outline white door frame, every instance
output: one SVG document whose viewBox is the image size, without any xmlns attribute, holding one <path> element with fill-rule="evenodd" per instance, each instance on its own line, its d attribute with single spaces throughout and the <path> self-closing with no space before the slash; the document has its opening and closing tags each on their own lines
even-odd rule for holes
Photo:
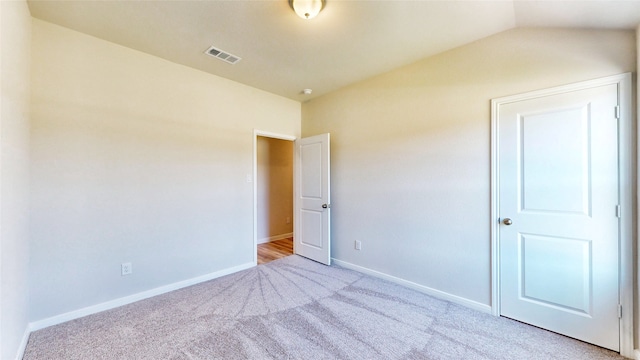
<svg viewBox="0 0 640 360">
<path fill-rule="evenodd" d="M 619 117 L 619 192 L 621 209 L 620 230 L 619 300 L 622 307 L 622 316 L 620 320 L 620 352 L 622 356 L 633 358 L 634 354 L 633 314 L 634 302 L 633 265 L 634 261 L 633 244 L 633 226 L 635 215 L 633 200 L 635 196 L 634 175 L 633 170 L 636 159 L 633 151 L 635 138 L 632 132 L 633 127 L 632 94 L 632 77 L 630 72 L 623 74 L 546 89 L 510 96 L 498 98 L 491 100 L 491 223 L 490 227 L 491 237 L 491 276 L 492 294 L 491 309 L 493 315 L 500 316 L 501 306 L 500 302 L 499 225 L 499 150 L 498 145 L 499 133 L 498 122 L 500 105 L 540 97 L 559 94 L 611 84 L 617 85 L 620 104 Z"/>
<path fill-rule="evenodd" d="M 258 243 L 257 224 L 258 219 L 257 216 L 257 140 L 258 136 L 284 140 L 294 142 L 297 138 L 297 137 L 289 135 L 275 133 L 254 129 L 253 136 L 253 172 L 252 176 L 253 182 L 253 248 L 253 259 L 254 265 L 257 265 L 257 247 Z"/>
</svg>

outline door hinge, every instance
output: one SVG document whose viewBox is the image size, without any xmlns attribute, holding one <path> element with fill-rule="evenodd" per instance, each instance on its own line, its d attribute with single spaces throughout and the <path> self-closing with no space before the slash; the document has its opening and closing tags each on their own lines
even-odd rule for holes
<svg viewBox="0 0 640 360">
<path fill-rule="evenodd" d="M 622 317 L 622 305 L 620 304 L 618 304 L 618 318 L 621 319 Z"/>
<path fill-rule="evenodd" d="M 616 205 L 616 216 L 617 218 L 621 218 L 621 207 L 620 205 Z"/>
<path fill-rule="evenodd" d="M 618 104 L 615 108 L 615 115 L 616 119 L 620 119 L 620 107 Z"/>
</svg>

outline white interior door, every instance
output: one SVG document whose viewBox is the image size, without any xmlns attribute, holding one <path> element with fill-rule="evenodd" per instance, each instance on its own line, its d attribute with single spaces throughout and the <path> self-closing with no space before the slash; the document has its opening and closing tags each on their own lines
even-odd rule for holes
<svg viewBox="0 0 640 360">
<path fill-rule="evenodd" d="M 295 140 L 295 195 L 294 236 L 294 253 L 303 256 L 324 264 L 329 265 L 331 260 L 330 253 L 330 134 L 322 134 L 316 136 Z"/>
<path fill-rule="evenodd" d="M 500 220 L 498 231 L 499 240 L 500 314 L 527 323 L 617 351 L 620 345 L 619 300 L 619 202 L 617 85 L 611 84 L 571 92 L 539 97 L 500 105 L 498 119 L 498 208 Z"/>
</svg>

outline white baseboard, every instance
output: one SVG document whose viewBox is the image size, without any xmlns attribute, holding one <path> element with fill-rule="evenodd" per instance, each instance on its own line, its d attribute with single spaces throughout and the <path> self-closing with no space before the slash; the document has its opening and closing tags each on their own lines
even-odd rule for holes
<svg viewBox="0 0 640 360">
<path fill-rule="evenodd" d="M 260 244 L 284 239 L 293 237 L 293 232 L 291 232 L 289 233 L 281 234 L 272 236 L 270 237 L 259 239 L 258 239 L 257 243 Z"/>
<path fill-rule="evenodd" d="M 176 290 L 220 277 L 250 268 L 255 266 L 255 262 L 251 262 L 197 277 L 174 283 L 152 289 L 128 296 L 101 303 L 58 315 L 29 323 L 29 330 L 34 331 L 93 314 L 118 307 Z"/>
<path fill-rule="evenodd" d="M 333 258 L 331 259 L 336 265 L 389 281 L 418 291 L 434 297 L 455 303 L 485 313 L 491 314 L 491 306 L 474 301 L 451 294 L 425 286 L 400 278 L 396 277 L 374 270 L 350 263 Z"/>
<path fill-rule="evenodd" d="M 31 331 L 30 326 L 26 326 L 24 333 L 17 352 L 15 360 L 22 360 L 24 356 Z"/>
<path fill-rule="evenodd" d="M 634 357 L 636 360 L 640 360 L 640 349 L 635 349 L 634 352 Z"/>
</svg>

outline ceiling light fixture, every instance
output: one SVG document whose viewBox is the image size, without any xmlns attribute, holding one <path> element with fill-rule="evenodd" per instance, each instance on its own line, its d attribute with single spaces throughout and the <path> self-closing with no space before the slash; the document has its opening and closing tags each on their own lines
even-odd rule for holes
<svg viewBox="0 0 640 360">
<path fill-rule="evenodd" d="M 318 15 L 319 13 L 324 7 L 326 3 L 326 0 L 288 0 L 290 7 L 295 11 L 297 15 L 304 19 L 311 19 Z"/>
</svg>

